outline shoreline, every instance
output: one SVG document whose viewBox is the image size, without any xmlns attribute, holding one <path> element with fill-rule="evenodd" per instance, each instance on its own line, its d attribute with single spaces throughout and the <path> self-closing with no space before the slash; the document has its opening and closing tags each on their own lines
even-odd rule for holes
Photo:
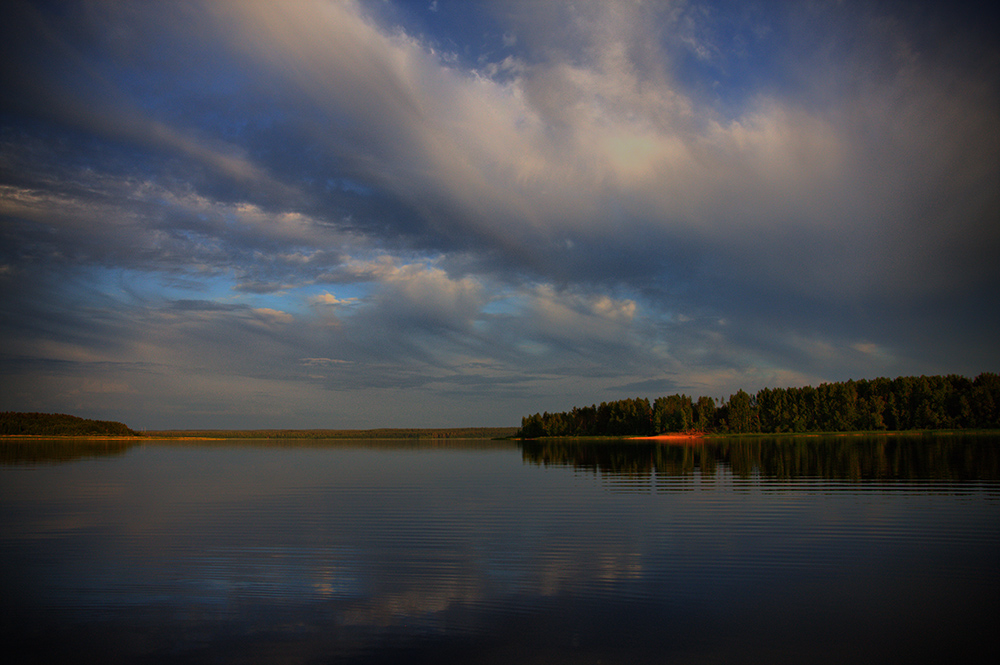
<svg viewBox="0 0 1000 665">
<path fill-rule="evenodd" d="M 702 433 L 672 433 L 668 434 L 664 434 L 648 436 L 641 436 L 627 437 L 628 439 L 633 440 L 670 441 L 684 441 L 689 442 L 698 441 L 702 441 L 707 437 Z"/>
</svg>

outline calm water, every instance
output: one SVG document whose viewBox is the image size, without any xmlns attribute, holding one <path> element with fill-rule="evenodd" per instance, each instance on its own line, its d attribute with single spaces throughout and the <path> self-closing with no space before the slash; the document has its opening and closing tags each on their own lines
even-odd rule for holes
<svg viewBox="0 0 1000 665">
<path fill-rule="evenodd" d="M 1000 597 L 1000 438 L 932 437 L 759 439 L 679 446 L 633 442 L 553 445 L 480 442 L 417 445 L 359 442 L 77 444 L 0 442 L 0 582 L 3 644 L 24 662 L 192 663 L 806 663 L 985 662 L 994 652 Z"/>
</svg>

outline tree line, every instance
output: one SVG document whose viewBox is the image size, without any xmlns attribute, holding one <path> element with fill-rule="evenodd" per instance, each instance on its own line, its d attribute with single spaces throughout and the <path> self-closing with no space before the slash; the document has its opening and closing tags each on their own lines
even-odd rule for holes
<svg viewBox="0 0 1000 665">
<path fill-rule="evenodd" d="M 753 395 L 741 389 L 727 400 L 703 396 L 696 398 L 681 394 L 656 398 L 652 403 L 646 398 L 629 398 L 558 413 L 537 413 L 523 418 L 517 435 L 520 439 L 551 436 L 637 436 L 689 432 L 720 433 L 783 433 L 957 429 L 1000 429 L 1000 374 L 983 373 L 972 379 L 959 375 L 882 378 L 821 384 L 817 387 L 764 388 Z"/>
</svg>

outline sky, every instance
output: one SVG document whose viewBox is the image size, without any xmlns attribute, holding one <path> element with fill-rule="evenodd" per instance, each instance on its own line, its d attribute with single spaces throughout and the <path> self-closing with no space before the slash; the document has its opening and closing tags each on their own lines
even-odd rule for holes
<svg viewBox="0 0 1000 665">
<path fill-rule="evenodd" d="M 881 377 L 1000 372 L 1000 22 L 988 3 L 866 2 L 351 0 L 132 2 L 14 2 L 0 7 L 0 410 L 56 412 L 124 422 L 134 428 L 331 428 L 513 426 L 525 415 L 618 399 L 680 394 L 726 398 L 737 391 Z"/>
</svg>

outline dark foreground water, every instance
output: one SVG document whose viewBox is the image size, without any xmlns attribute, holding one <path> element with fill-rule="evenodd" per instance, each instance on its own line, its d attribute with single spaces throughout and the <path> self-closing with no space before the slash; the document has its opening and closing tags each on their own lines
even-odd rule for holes
<svg viewBox="0 0 1000 665">
<path fill-rule="evenodd" d="M 758 439 L 684 446 L 631 442 L 519 444 L 509 442 L 428 444 L 354 442 L 77 444 L 0 442 L 0 588 L 3 650 L 22 662 L 176 663 L 892 663 L 995 662 L 1000 602 L 1000 438 L 924 437 Z"/>
</svg>

